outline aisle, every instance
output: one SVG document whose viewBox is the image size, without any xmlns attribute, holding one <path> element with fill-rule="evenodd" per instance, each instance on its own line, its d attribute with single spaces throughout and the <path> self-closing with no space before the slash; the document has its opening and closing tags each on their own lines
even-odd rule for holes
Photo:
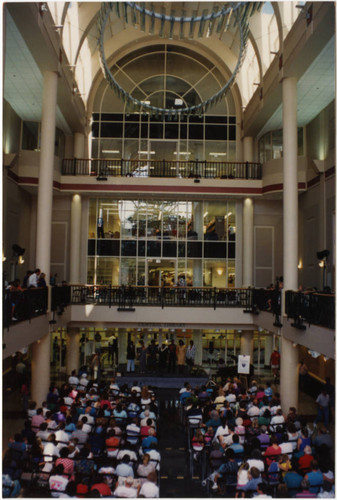
<svg viewBox="0 0 337 500">
<path fill-rule="evenodd" d="M 189 498 L 206 497 L 205 492 L 201 485 L 201 480 L 197 479 L 198 475 L 192 481 L 189 477 L 188 455 L 187 450 L 186 434 L 181 424 L 179 416 L 179 408 L 176 407 L 175 402 L 179 391 L 173 390 L 160 390 L 158 395 L 160 400 L 159 450 L 161 454 L 161 469 L 160 498 L 182 497 Z"/>
</svg>

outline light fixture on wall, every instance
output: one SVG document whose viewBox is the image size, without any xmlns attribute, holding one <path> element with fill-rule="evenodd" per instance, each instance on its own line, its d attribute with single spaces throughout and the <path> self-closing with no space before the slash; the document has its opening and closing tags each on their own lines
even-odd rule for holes
<svg viewBox="0 0 337 500">
<path fill-rule="evenodd" d="M 327 260 L 330 253 L 330 251 L 326 249 L 322 251 L 318 251 L 316 254 L 319 261 L 318 265 L 323 269 L 323 291 L 326 287 L 326 274 Z"/>
</svg>

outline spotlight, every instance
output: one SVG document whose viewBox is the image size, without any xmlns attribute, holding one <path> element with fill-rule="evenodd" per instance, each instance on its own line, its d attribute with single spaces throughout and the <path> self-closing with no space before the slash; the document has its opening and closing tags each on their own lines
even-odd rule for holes
<svg viewBox="0 0 337 500">
<path fill-rule="evenodd" d="M 317 252 L 317 256 L 318 260 L 322 260 L 327 259 L 330 253 L 330 251 L 326 249 L 325 250 Z"/>
<path fill-rule="evenodd" d="M 22 256 L 24 255 L 25 251 L 25 249 L 20 247 L 19 245 L 15 244 L 13 244 L 12 247 L 13 252 L 13 256 L 17 257 Z"/>
</svg>

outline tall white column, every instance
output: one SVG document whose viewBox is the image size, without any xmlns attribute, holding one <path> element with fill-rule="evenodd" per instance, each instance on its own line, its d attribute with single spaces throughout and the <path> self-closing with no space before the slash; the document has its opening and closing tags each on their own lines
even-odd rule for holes
<svg viewBox="0 0 337 500">
<path fill-rule="evenodd" d="M 270 366 L 270 359 L 273 349 L 273 336 L 271 335 L 267 335 L 265 336 L 264 353 L 264 365 L 266 366 Z"/>
<path fill-rule="evenodd" d="M 250 357 L 250 363 L 253 364 L 254 342 L 253 340 L 254 336 L 254 332 L 250 330 L 246 330 L 241 333 L 240 340 L 240 354 L 245 355 L 249 355 Z"/>
<path fill-rule="evenodd" d="M 194 231 L 196 231 L 198 235 L 198 240 L 203 240 L 203 207 L 202 202 L 193 202 L 193 216 L 194 222 L 193 227 Z M 203 274 L 202 263 L 201 259 L 199 260 L 194 260 L 193 265 L 193 287 L 203 287 Z"/>
<path fill-rule="evenodd" d="M 43 401 L 45 400 L 49 390 L 50 382 L 50 335 L 49 333 L 32 344 L 31 378 L 31 396 L 33 401 L 36 401 L 38 407 L 40 407 Z"/>
<path fill-rule="evenodd" d="M 78 194 L 74 194 L 72 198 L 71 213 L 70 250 L 70 283 L 80 283 L 81 259 L 81 215 L 82 211 L 81 200 L 81 196 Z"/>
<path fill-rule="evenodd" d="M 84 134 L 79 133 L 75 133 L 74 136 L 74 158 L 78 158 L 80 159 L 84 157 L 84 148 L 85 138 Z"/>
<path fill-rule="evenodd" d="M 243 140 L 244 162 L 253 162 L 254 155 L 253 146 L 253 137 L 249 136 L 245 136 Z"/>
<path fill-rule="evenodd" d="M 202 365 L 202 330 L 194 330 L 193 333 L 193 337 L 192 339 L 196 348 L 195 363 L 197 365 Z"/>
<path fill-rule="evenodd" d="M 120 328 L 118 331 L 118 363 L 121 364 L 125 364 L 127 361 L 126 355 L 127 353 L 127 331 L 124 329 Z"/>
<path fill-rule="evenodd" d="M 254 209 L 253 200 L 250 198 L 246 198 L 243 203 L 243 287 L 253 286 L 253 241 L 254 219 Z"/>
<path fill-rule="evenodd" d="M 55 140 L 55 133 L 57 94 L 57 73 L 49 71 L 44 74 L 41 128 L 41 145 L 37 209 L 36 264 L 46 275 L 46 282 L 49 283 L 50 271 L 50 263 L 51 241 L 53 189 L 54 154 Z"/>
<path fill-rule="evenodd" d="M 280 358 L 280 388 L 281 404 L 282 410 L 287 413 L 291 405 L 298 409 L 298 348 L 293 346 L 293 342 L 282 337 L 281 341 Z"/>
<path fill-rule="evenodd" d="M 73 370 L 77 370 L 75 371 L 78 372 L 80 365 L 80 332 L 79 328 L 67 328 L 67 336 L 66 340 L 67 344 L 66 355 L 66 371 L 69 376 Z"/>
<path fill-rule="evenodd" d="M 285 78 L 282 83 L 283 101 L 283 203 L 283 268 L 284 290 L 297 290 L 298 286 L 298 194 L 297 148 L 297 78 Z"/>
</svg>

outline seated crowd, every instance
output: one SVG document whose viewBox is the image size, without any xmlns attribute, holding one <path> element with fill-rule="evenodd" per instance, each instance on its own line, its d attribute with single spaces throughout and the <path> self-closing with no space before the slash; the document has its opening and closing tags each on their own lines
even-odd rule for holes
<svg viewBox="0 0 337 500">
<path fill-rule="evenodd" d="M 23 487 L 22 496 L 80 497 L 159 497 L 159 488 L 160 454 L 157 449 L 158 441 L 157 429 L 158 413 L 158 405 L 153 390 L 146 386 L 140 387 L 136 383 L 130 388 L 126 385 L 120 388 L 113 378 L 109 384 L 89 382 L 86 373 L 78 376 L 73 372 L 66 383 L 59 387 L 52 386 L 41 408 L 37 408 L 36 402 L 30 401 L 24 428 L 10 440 L 3 464 L 3 497 L 17 497 Z"/>
<path fill-rule="evenodd" d="M 182 418 L 187 431 L 190 452 L 195 466 L 200 468 L 204 486 L 211 487 L 212 494 L 228 497 L 302 497 L 335 498 L 334 482 L 333 441 L 325 425 L 311 427 L 303 416 L 299 415 L 293 406 L 286 413 L 281 405 L 280 395 L 273 392 L 270 382 L 265 386 L 259 385 L 253 380 L 248 388 L 238 378 L 228 378 L 225 384 L 216 384 L 211 381 L 205 386 L 194 389 L 186 382 L 179 395 L 182 412 Z M 206 468 L 200 467 L 206 460 Z"/>
</svg>

